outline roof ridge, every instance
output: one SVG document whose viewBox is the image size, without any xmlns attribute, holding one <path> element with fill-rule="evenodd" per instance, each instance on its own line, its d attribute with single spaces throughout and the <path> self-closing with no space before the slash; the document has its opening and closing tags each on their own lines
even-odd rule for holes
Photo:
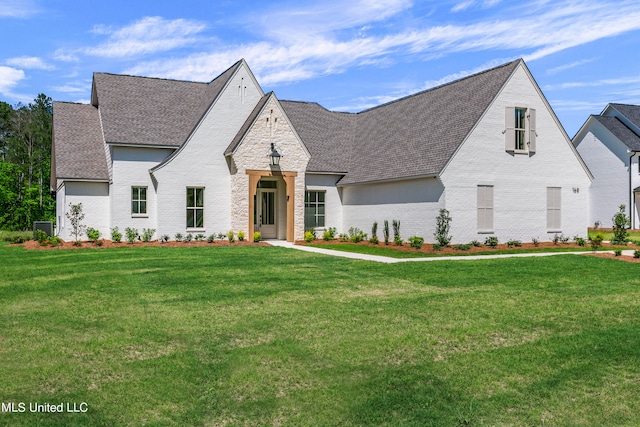
<svg viewBox="0 0 640 427">
<path fill-rule="evenodd" d="M 421 95 L 425 93 L 430 92 L 465 81 L 496 70 L 513 65 L 513 64 L 522 62 L 523 61 L 520 57 L 519 59 L 506 63 L 484 70 L 478 72 L 458 79 L 411 94 L 367 109 L 361 111 L 355 114 L 360 114 L 383 107 Z"/>
<path fill-rule="evenodd" d="M 137 79 L 154 80 L 173 82 L 183 83 L 187 83 L 205 85 L 210 84 L 206 82 L 193 81 L 181 79 L 175 79 L 159 77 L 147 76 L 140 76 L 128 74 L 121 74 L 105 72 L 94 72 L 94 75 L 101 75 L 117 77 L 125 77 Z"/>
</svg>

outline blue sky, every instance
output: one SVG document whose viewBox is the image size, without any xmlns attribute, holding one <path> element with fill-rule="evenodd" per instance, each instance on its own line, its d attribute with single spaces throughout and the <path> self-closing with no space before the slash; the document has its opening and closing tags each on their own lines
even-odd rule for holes
<svg viewBox="0 0 640 427">
<path fill-rule="evenodd" d="M 608 102 L 640 104 L 640 9 L 636 0 L 531 1 L 481 0 L 436 1 L 384 0 L 307 1 L 301 0 L 243 1 L 234 0 L 202 1 L 188 0 L 174 1 L 0 0 L 0 100 L 13 104 L 30 102 L 40 92 L 60 101 L 89 102 L 92 73 L 98 71 L 208 82 L 242 57 L 247 60 L 264 91 L 274 90 L 278 98 L 317 102 L 332 110 L 358 111 L 519 58 L 524 59 L 571 138 L 590 114 L 598 114 Z"/>
</svg>

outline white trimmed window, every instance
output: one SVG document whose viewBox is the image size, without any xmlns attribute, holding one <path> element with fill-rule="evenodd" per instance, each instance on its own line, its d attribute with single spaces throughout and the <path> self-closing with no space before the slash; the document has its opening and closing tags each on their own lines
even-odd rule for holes
<svg viewBox="0 0 640 427">
<path fill-rule="evenodd" d="M 147 215 L 147 187 L 140 186 L 142 187 L 131 187 L 132 191 L 131 200 L 131 212 L 133 216 L 142 215 Z"/>
<path fill-rule="evenodd" d="M 204 228 L 204 188 L 200 187 L 187 187 L 186 204 L 186 228 Z"/>
<path fill-rule="evenodd" d="M 547 232 L 561 232 L 561 187 L 547 187 Z"/>
<path fill-rule="evenodd" d="M 536 110 L 532 108 L 516 107 L 506 107 L 505 112 L 505 151 L 515 153 L 526 153 L 531 154 L 536 152 Z"/>
<path fill-rule="evenodd" d="M 312 228 L 321 227 L 325 227 L 325 199 L 326 191 L 307 191 L 305 194 L 305 230 Z"/>
<path fill-rule="evenodd" d="M 477 228 L 479 233 L 493 233 L 494 229 L 493 221 L 494 217 L 494 187 L 489 185 L 479 185 L 477 188 Z"/>
</svg>

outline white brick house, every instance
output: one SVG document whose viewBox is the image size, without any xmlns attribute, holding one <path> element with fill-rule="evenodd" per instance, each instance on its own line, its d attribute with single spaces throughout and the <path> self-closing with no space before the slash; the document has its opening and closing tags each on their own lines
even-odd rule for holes
<svg viewBox="0 0 640 427">
<path fill-rule="evenodd" d="M 590 191 L 589 225 L 593 225 L 597 222 L 603 227 L 611 227 L 613 217 L 620 205 L 625 205 L 627 213 L 632 221 L 632 228 L 636 229 L 640 228 L 640 172 L 640 105 L 608 104 L 600 115 L 591 115 L 574 137 L 573 143 L 594 176 Z"/>
<path fill-rule="evenodd" d="M 190 233 L 212 234 L 231 230 L 249 232 L 260 230 L 265 238 L 301 240 L 305 229 L 335 227 L 342 233 L 355 226 L 369 233 L 373 222 L 400 220 L 403 239 L 416 234 L 432 242 L 436 216 L 443 207 L 451 212 L 453 241 L 463 243 L 495 235 L 501 240 L 548 240 L 556 234 L 585 236 L 588 223 L 588 190 L 592 178 L 522 59 L 357 114 L 332 112 L 314 103 L 278 100 L 274 93 L 264 93 L 243 59 L 209 83 L 200 83 L 95 73 L 91 105 L 54 102 L 54 135 L 51 188 L 57 191 L 57 234 L 69 240 L 69 225 L 65 215 L 70 203 L 83 202 L 86 224 L 109 236 L 111 227 L 154 228 L 157 236 Z M 279 165 L 273 165 L 273 151 L 281 155 Z"/>
</svg>

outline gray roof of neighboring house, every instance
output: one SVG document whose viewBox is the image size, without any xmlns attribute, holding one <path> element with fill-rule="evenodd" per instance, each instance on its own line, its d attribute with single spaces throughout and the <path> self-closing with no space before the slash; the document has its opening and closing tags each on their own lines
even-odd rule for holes
<svg viewBox="0 0 640 427">
<path fill-rule="evenodd" d="M 615 103 L 608 104 L 613 107 L 621 113 L 630 121 L 636 126 L 640 129 L 640 105 L 619 104 Z"/>
<path fill-rule="evenodd" d="M 84 179 L 109 181 L 109 176 L 103 139 L 98 110 L 93 105 L 58 102 L 53 102 L 53 135 L 55 146 L 53 160 L 56 166 L 55 174 L 57 179 Z"/>
<path fill-rule="evenodd" d="M 606 128 L 618 139 L 628 147 L 631 151 L 640 151 L 640 137 L 616 117 L 608 116 L 591 116 Z"/>
<path fill-rule="evenodd" d="M 317 104 L 282 101 L 288 116 L 312 155 L 308 171 L 348 171 L 340 184 L 362 183 L 439 174 L 484 113 L 521 61 L 517 60 L 471 76 L 355 114 L 336 113 L 326 110 Z"/>
<path fill-rule="evenodd" d="M 240 65 L 240 60 L 210 83 L 198 83 L 163 79 L 99 73 L 94 73 L 94 105 L 99 106 L 104 132 L 105 141 L 109 143 L 156 146 L 170 146 L 179 147 L 187 138 L 218 95 L 231 76 Z"/>
</svg>

